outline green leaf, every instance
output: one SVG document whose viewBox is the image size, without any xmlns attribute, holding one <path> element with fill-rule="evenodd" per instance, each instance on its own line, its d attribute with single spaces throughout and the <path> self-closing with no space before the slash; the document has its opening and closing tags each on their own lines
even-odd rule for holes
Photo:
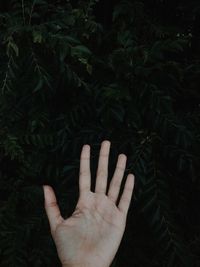
<svg viewBox="0 0 200 267">
<path fill-rule="evenodd" d="M 44 83 L 44 82 L 40 77 L 39 80 L 36 86 L 33 91 L 33 93 L 34 93 L 40 90 L 42 87 Z"/>
<path fill-rule="evenodd" d="M 32 32 L 33 36 L 33 42 L 36 43 L 42 43 L 43 41 L 43 37 L 41 32 L 37 31 L 34 31 Z"/>
<path fill-rule="evenodd" d="M 17 45 L 13 40 L 13 38 L 9 38 L 9 41 L 7 45 L 7 55 L 10 56 L 11 55 L 10 52 L 11 54 L 10 50 L 13 50 L 15 52 L 16 56 L 19 56 L 19 49 Z"/>
<path fill-rule="evenodd" d="M 93 68 L 91 64 L 87 64 L 86 66 L 88 67 L 86 68 L 88 73 L 91 75 L 92 75 Z"/>
<path fill-rule="evenodd" d="M 81 45 L 77 45 L 77 46 L 71 48 L 71 50 L 72 56 L 76 55 L 81 57 L 82 56 L 87 56 L 87 57 L 91 55 L 93 53 L 85 46 Z"/>
<path fill-rule="evenodd" d="M 75 165 L 65 165 L 67 166 L 63 167 L 62 172 L 64 174 L 68 172 L 77 168 Z"/>
<path fill-rule="evenodd" d="M 68 35 L 63 37 L 63 38 L 65 38 L 63 39 L 69 42 L 70 43 L 75 45 L 76 44 L 80 44 L 81 43 L 80 40 L 79 40 L 76 38 Z"/>
</svg>

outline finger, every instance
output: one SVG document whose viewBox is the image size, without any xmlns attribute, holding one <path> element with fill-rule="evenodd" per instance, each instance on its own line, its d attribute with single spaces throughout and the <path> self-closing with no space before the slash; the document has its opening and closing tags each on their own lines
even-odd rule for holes
<svg viewBox="0 0 200 267">
<path fill-rule="evenodd" d="M 97 173 L 96 183 L 95 188 L 95 192 L 98 193 L 106 193 L 107 184 L 108 166 L 108 160 L 110 148 L 111 142 L 107 140 L 104 140 L 101 145 L 101 147 L 99 157 Z"/>
<path fill-rule="evenodd" d="M 126 163 L 127 158 L 125 154 L 120 154 L 118 157 L 117 165 L 112 179 L 110 183 L 109 191 L 108 192 L 108 196 L 112 201 L 116 202 L 119 194 L 121 184 L 124 174 Z"/>
<path fill-rule="evenodd" d="M 52 232 L 55 231 L 57 225 L 63 221 L 64 220 L 61 215 L 59 208 L 57 204 L 57 202 L 55 194 L 51 186 L 45 185 L 43 185 L 44 192 L 45 204 L 45 208 L 50 225 L 50 227 Z"/>
<path fill-rule="evenodd" d="M 126 217 L 129 208 L 132 195 L 134 186 L 135 176 L 133 174 L 129 174 L 126 180 L 126 181 L 122 195 L 120 199 L 119 205 L 118 206 L 119 210 L 125 214 Z"/>
<path fill-rule="evenodd" d="M 88 145 L 84 145 L 81 152 L 80 160 L 80 164 L 79 181 L 79 189 L 80 195 L 84 192 L 89 192 L 90 190 L 91 184 L 91 180 L 90 163 L 90 146 Z"/>
</svg>

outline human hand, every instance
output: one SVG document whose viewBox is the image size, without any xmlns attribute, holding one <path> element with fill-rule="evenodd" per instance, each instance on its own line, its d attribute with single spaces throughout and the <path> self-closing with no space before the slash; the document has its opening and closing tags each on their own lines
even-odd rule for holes
<svg viewBox="0 0 200 267">
<path fill-rule="evenodd" d="M 51 233 L 57 249 L 58 255 L 63 267 L 109 267 L 113 260 L 121 242 L 126 224 L 126 220 L 134 186 L 134 174 L 128 174 L 123 192 L 117 208 L 116 203 L 120 189 L 121 183 L 124 173 L 127 158 L 125 154 L 119 154 L 117 165 L 109 187 L 107 195 L 106 194 L 108 169 L 108 162 L 110 147 L 110 141 L 104 140 L 101 145 L 96 179 L 95 192 L 90 191 L 91 184 L 90 161 L 90 146 L 85 144 L 82 148 L 80 159 L 79 186 L 79 198 L 74 212 L 71 217 L 65 220 L 61 215 L 59 208 L 56 201 L 56 197 L 51 186 L 44 185 L 45 208 L 50 225 Z"/>
</svg>

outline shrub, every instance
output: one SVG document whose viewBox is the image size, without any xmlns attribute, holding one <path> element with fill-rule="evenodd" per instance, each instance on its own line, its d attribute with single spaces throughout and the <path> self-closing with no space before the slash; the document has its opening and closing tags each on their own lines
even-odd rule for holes
<svg viewBox="0 0 200 267">
<path fill-rule="evenodd" d="M 91 169 L 93 176 L 92 183 L 93 189 L 100 143 L 105 139 L 109 139 L 111 143 L 109 174 L 109 182 L 115 167 L 117 155 L 124 152 L 128 158 L 125 176 L 132 171 L 136 177 L 136 184 L 124 238 L 112 266 L 184 267 L 199 266 L 200 262 L 200 220 L 198 203 L 199 199 L 199 150 L 200 146 L 199 121 L 199 71 L 200 63 L 198 51 L 192 49 L 197 36 L 187 32 L 187 26 L 192 28 L 192 18 L 187 16 L 186 12 L 188 7 L 191 14 L 196 15 L 198 2 L 194 1 L 189 4 L 180 1 L 174 9 L 185 11 L 183 18 L 185 25 L 169 23 L 167 15 L 163 16 L 165 8 L 169 11 L 172 4 L 164 1 L 121 1 L 110 1 L 110 12 L 111 24 L 103 23 L 97 8 L 109 2 L 91 0 L 83 1 L 10 0 L 1 4 L 0 22 L 1 26 L 0 36 L 1 40 L 0 49 L 0 95 L 1 106 L 0 131 L 1 160 L 0 195 L 0 266 L 19 267 L 61 266 L 50 234 L 47 218 L 44 210 L 42 184 L 50 184 L 54 187 L 62 213 L 67 217 L 73 212 L 78 196 L 79 157 L 82 146 L 87 143 L 91 145 Z"/>
</svg>

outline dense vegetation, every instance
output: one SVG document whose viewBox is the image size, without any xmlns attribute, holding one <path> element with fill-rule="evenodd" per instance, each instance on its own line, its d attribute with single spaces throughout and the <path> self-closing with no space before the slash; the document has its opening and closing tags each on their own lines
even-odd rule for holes
<svg viewBox="0 0 200 267">
<path fill-rule="evenodd" d="M 50 267 L 61 266 L 51 237 L 47 218 L 44 210 L 42 184 L 49 184 L 54 188 L 62 212 L 67 218 L 73 212 L 78 196 L 79 157 L 82 146 L 87 143 L 91 145 L 91 165 L 94 185 L 100 143 L 105 139 L 111 140 L 109 179 L 111 179 L 119 153 L 125 153 L 128 158 L 125 176 L 132 171 L 136 177 L 136 185 L 128 217 L 126 231 L 112 267 L 200 267 L 200 170 L 199 166 L 200 154 L 200 92 L 200 6 L 199 1 L 184 1 L 134 0 L 115 1 L 87 0 L 83 1 L 9 0 L 0 2 L 0 175 L 0 267 Z"/>
</svg>

